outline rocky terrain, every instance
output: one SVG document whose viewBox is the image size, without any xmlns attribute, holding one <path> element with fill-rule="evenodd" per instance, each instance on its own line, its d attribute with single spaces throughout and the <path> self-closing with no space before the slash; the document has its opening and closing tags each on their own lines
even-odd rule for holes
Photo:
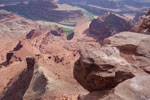
<svg viewBox="0 0 150 100">
<path fill-rule="evenodd" d="M 85 47 L 90 48 L 98 48 L 100 47 L 99 43 L 97 43 L 93 41 L 88 41 L 88 38 L 83 41 L 77 41 L 78 39 L 69 40 L 69 42 L 66 38 L 66 33 L 64 33 L 62 29 L 58 27 L 53 27 L 49 30 L 44 29 L 45 27 L 40 30 L 38 29 L 34 29 L 29 32 L 24 39 L 22 39 L 19 41 L 12 41 L 5 43 L 3 43 L 2 47 L 0 50 L 3 54 L 1 54 L 0 65 L 0 71 L 2 74 L 0 78 L 4 81 L 0 83 L 0 99 L 3 100 L 18 100 L 22 99 L 24 100 L 39 99 L 44 100 L 42 99 L 51 100 L 61 100 L 65 99 L 70 100 L 76 100 L 79 94 L 82 93 L 88 93 L 87 90 L 83 89 L 76 81 L 73 76 L 73 73 L 74 63 L 79 57 L 79 51 Z"/>
<path fill-rule="evenodd" d="M 105 38 L 115 34 L 119 32 L 126 31 L 130 31 L 133 26 L 132 25 L 133 23 L 128 19 L 122 16 L 116 14 L 110 13 L 108 13 L 102 16 L 97 17 L 99 18 L 93 20 L 90 25 L 89 28 L 90 33 L 95 35 L 100 38 L 99 39 L 99 40 L 103 40 Z"/>
<path fill-rule="evenodd" d="M 0 10 L 0 41 L 9 40 L 13 38 L 16 38 L 17 39 L 22 37 L 26 35 L 30 30 L 36 28 L 36 26 L 37 28 L 36 23 L 32 22 L 34 21 L 28 20 L 22 17 L 12 13 L 8 12 L 4 10 Z"/>
<path fill-rule="evenodd" d="M 91 21 L 78 24 L 76 26 L 70 35 L 66 33 L 65 29 L 58 26 L 40 24 L 32 20 L 27 19 L 11 12 L 0 10 L 0 65 L 0 100 L 150 100 L 150 91 L 149 84 L 150 80 L 149 76 L 150 72 L 150 36 L 149 25 L 150 10 L 146 15 L 139 18 L 139 22 L 133 25 L 132 21 L 125 17 L 114 13 L 107 13 Z M 28 12 L 33 11 L 32 16 L 35 12 L 39 18 L 35 17 L 38 19 L 44 16 L 48 20 L 52 15 L 56 19 L 60 17 L 58 13 L 60 10 L 57 3 L 56 5 L 57 0 L 52 2 L 36 0 L 29 3 L 17 4 L 17 10 L 28 10 Z M 108 4 L 102 3 L 105 8 L 111 4 L 115 6 L 117 2 L 115 4 L 110 0 Z M 13 5 L 8 5 L 6 9 L 11 8 L 11 10 L 16 10 Z M 100 4 L 96 4 L 93 2 L 93 5 L 101 6 Z M 78 14 L 73 17 L 71 13 L 70 18 L 78 16 Z M 64 6 L 60 6 L 62 11 Z M 42 9 L 42 12 L 46 10 L 46 12 L 42 13 L 40 12 Z M 49 10 L 51 13 L 46 14 Z M 135 7 L 137 5 L 130 4 Z M 23 4 L 25 8 L 21 8 Z M 92 2 L 88 1 L 89 5 Z M 53 13 L 53 9 L 56 14 Z M 64 13 L 70 13 L 69 11 Z"/>
<path fill-rule="evenodd" d="M 90 91 L 90 93 L 84 96 L 79 96 L 79 100 L 139 100 L 137 99 L 144 100 L 148 100 L 150 97 L 148 84 L 150 80 L 149 79 L 149 74 L 150 74 L 149 70 L 150 62 L 149 56 L 150 48 L 149 50 L 150 40 L 150 36 L 148 35 L 130 32 L 123 32 L 115 35 L 111 37 L 107 38 L 101 43 L 102 47 L 98 49 L 90 50 L 83 50 L 81 53 L 80 59 L 76 62 L 74 71 L 74 75 L 78 82 L 85 88 Z"/>
</svg>

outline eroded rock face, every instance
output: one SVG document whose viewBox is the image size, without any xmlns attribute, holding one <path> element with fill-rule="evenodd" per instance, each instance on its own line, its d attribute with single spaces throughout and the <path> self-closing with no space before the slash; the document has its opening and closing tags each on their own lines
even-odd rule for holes
<svg viewBox="0 0 150 100">
<path fill-rule="evenodd" d="M 80 88 L 76 88 L 75 86 L 60 80 L 57 80 L 51 77 L 52 73 L 50 72 L 45 68 L 41 66 L 36 66 L 38 67 L 34 69 L 34 71 L 32 79 L 28 88 L 24 95 L 23 100 L 38 99 L 42 100 L 46 98 L 48 99 L 46 100 L 56 100 L 54 99 L 58 100 L 56 98 L 60 97 L 61 100 L 65 94 L 65 93 L 62 92 L 66 92 L 68 94 L 70 93 L 70 96 L 72 93 L 72 95 L 74 94 L 73 90 L 78 91 L 76 90 Z M 68 98 L 70 98 L 69 95 L 68 96 Z"/>
<path fill-rule="evenodd" d="M 1 75 L 0 79 L 3 80 L 0 84 L 0 99 L 2 94 L 5 99 L 6 100 L 12 99 L 14 100 L 18 100 L 23 97 L 23 100 L 39 99 L 44 100 L 44 99 L 49 100 L 61 100 L 65 99 L 72 100 L 76 100 L 77 96 L 81 93 L 86 93 L 87 91 L 80 86 L 73 77 L 73 73 L 72 75 L 74 63 L 79 56 L 79 54 L 78 50 L 82 47 L 93 48 L 97 48 L 99 47 L 99 43 L 88 41 L 85 42 L 85 40 L 81 41 L 74 40 L 68 41 L 63 37 L 64 33 L 61 33 L 61 29 L 60 31 L 58 27 L 58 33 L 62 36 L 56 36 L 50 32 L 52 30 L 50 26 L 50 29 L 46 30 L 41 29 L 41 30 L 36 29 L 30 37 L 29 35 L 29 39 L 26 38 L 22 40 L 18 41 L 17 41 L 11 46 L 11 44 L 2 46 L 0 51 L 3 51 L 4 47 L 10 46 L 10 50 L 6 48 L 6 53 L 10 52 L 9 51 L 13 53 L 13 55 L 10 59 L 10 63 L 7 67 L 7 68 L 3 66 L 0 70 Z M 36 66 L 36 62 L 31 58 L 32 59 L 27 59 L 25 58 L 29 56 L 33 57 L 35 56 L 37 57 L 37 61 L 39 64 L 36 68 L 32 68 L 33 65 Z M 1 93 L 4 89 L 5 86 L 6 88 L 6 92 Z M 15 61 L 19 58 L 21 58 L 21 61 Z M 5 61 L 5 56 L 7 55 L 4 55 L 4 60 L 1 62 Z M 80 36 L 76 37 L 80 39 Z M 10 85 L 8 86 L 7 84 L 10 83 Z M 12 89 L 8 90 L 9 87 Z M 53 30 L 57 31 L 55 28 Z M 26 61 L 28 62 L 26 66 Z M 12 80 L 14 81 L 9 81 Z"/>
<path fill-rule="evenodd" d="M 150 34 L 150 8 L 146 15 L 139 18 L 139 20 L 135 25 L 133 29 L 134 32 L 142 33 L 146 34 Z"/>
<path fill-rule="evenodd" d="M 3 94 L 2 98 L 0 98 L 2 100 L 23 100 L 23 97 L 25 93 L 28 88 L 33 75 L 34 67 L 35 62 L 33 61 L 36 59 L 29 57 L 26 59 L 27 63 L 27 69 L 22 72 L 11 80 L 10 81 L 7 86 L 3 92 Z"/>
<path fill-rule="evenodd" d="M 110 89 L 114 87 L 119 83 L 127 79 L 134 77 L 134 71 L 131 66 L 127 61 L 120 57 L 120 52 L 117 48 L 113 47 L 105 47 L 98 50 L 88 50 L 81 53 L 81 55 L 80 59 L 76 64 L 76 65 L 74 73 L 75 77 L 84 87 L 90 91 L 97 90 L 99 90 Z"/>
<path fill-rule="evenodd" d="M 77 93 L 75 92 L 82 91 L 82 88 L 76 85 L 71 84 L 67 82 L 54 78 L 54 76 L 52 72 L 48 71 L 48 69 L 41 66 L 36 62 L 36 58 L 32 57 L 26 57 L 27 68 L 23 71 L 10 80 L 10 81 L 5 88 L 0 99 L 3 100 L 33 100 L 31 99 L 38 100 L 36 99 L 41 100 L 45 99 L 48 100 L 63 100 L 63 98 L 74 100 L 77 100 L 74 98 L 77 98 Z"/>
<path fill-rule="evenodd" d="M 90 91 L 101 90 L 106 90 L 114 88 L 114 87 L 120 83 L 137 75 L 145 74 L 149 73 L 150 62 L 149 53 L 150 52 L 149 45 L 150 36 L 148 35 L 141 34 L 129 32 L 122 32 L 111 37 L 107 38 L 102 42 L 102 46 L 100 49 L 92 50 L 85 50 L 81 52 L 81 56 L 79 60 L 76 62 L 74 70 L 74 76 L 81 85 L 85 88 Z"/>
<path fill-rule="evenodd" d="M 99 17 L 96 19 L 94 19 L 90 25 L 89 30 L 90 28 L 90 33 L 93 34 L 97 35 L 100 39 L 100 40 L 104 40 L 103 39 L 108 37 L 119 32 L 125 31 L 129 31 L 132 27 L 132 24 L 127 20 L 123 17 L 116 14 L 110 13 L 108 13 L 104 15 Z"/>
</svg>

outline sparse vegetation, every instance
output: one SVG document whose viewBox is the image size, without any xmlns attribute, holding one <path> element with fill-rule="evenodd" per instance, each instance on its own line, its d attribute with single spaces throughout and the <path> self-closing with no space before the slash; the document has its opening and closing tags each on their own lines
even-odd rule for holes
<svg viewBox="0 0 150 100">
<path fill-rule="evenodd" d="M 64 31 L 65 33 L 66 31 L 67 36 L 73 33 L 73 30 L 68 28 L 61 27 Z"/>
<path fill-rule="evenodd" d="M 65 23 L 67 24 L 63 23 L 58 23 L 63 25 L 75 27 L 76 25 L 76 23 L 69 24 Z"/>
</svg>

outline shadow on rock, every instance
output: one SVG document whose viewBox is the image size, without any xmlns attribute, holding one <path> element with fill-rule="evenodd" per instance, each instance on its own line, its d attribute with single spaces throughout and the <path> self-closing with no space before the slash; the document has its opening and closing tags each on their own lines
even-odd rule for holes
<svg viewBox="0 0 150 100">
<path fill-rule="evenodd" d="M 25 70 L 19 75 L 14 78 L 10 81 L 5 89 L 4 94 L 3 92 L 4 96 L 0 99 L 3 100 L 23 100 L 23 97 L 25 93 L 28 88 L 30 83 L 33 76 L 34 66 L 35 62 L 34 58 L 26 58 L 27 64 L 27 69 Z"/>
<path fill-rule="evenodd" d="M 83 33 L 84 34 L 86 34 L 86 36 L 94 38 L 96 41 L 96 42 L 100 43 L 103 39 L 100 37 L 94 34 L 92 34 L 90 33 L 90 29 L 86 29 Z"/>
<path fill-rule="evenodd" d="M 13 55 L 13 54 L 14 53 L 11 52 L 7 53 L 6 57 L 6 61 L 2 63 L 0 63 L 0 68 L 2 66 L 6 66 L 10 64 L 10 61 Z"/>
</svg>

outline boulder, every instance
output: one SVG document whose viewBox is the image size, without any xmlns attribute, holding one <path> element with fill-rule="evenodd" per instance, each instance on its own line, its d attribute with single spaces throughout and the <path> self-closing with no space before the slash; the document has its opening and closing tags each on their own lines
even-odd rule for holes
<svg viewBox="0 0 150 100">
<path fill-rule="evenodd" d="M 98 49 L 85 50 L 81 51 L 80 57 L 78 61 L 75 64 L 74 72 L 74 76 L 79 83 L 85 88 L 90 91 L 101 90 L 107 90 L 111 89 L 115 87 L 120 83 L 121 83 L 126 80 L 132 78 L 137 75 L 144 75 L 150 72 L 150 59 L 149 55 L 150 51 L 150 45 L 149 47 L 150 41 L 150 36 L 148 35 L 130 32 L 122 32 L 106 39 L 102 42 L 102 47 Z"/>
<path fill-rule="evenodd" d="M 74 73 L 75 78 L 76 78 L 81 85 L 85 88 L 90 91 L 99 90 L 110 89 L 114 87 L 121 82 L 127 79 L 134 77 L 134 71 L 130 64 L 124 59 L 121 57 L 120 56 L 120 51 L 115 47 L 106 47 L 96 50 L 87 50 L 81 53 L 81 57 L 80 57 L 79 61 L 76 62 Z"/>
</svg>

